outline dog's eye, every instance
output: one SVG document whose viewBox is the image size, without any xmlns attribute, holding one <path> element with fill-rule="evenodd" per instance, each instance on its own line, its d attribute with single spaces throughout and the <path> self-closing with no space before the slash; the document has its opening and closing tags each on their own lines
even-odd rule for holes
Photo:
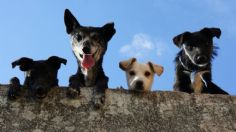
<svg viewBox="0 0 236 132">
<path fill-rule="evenodd" d="M 130 76 L 134 76 L 135 74 L 135 72 L 134 71 L 130 71 L 129 74 Z"/>
<path fill-rule="evenodd" d="M 148 77 L 152 74 L 148 71 L 146 71 L 145 74 L 146 77 Z"/>
<path fill-rule="evenodd" d="M 78 41 L 82 40 L 82 37 L 79 33 L 78 35 L 77 33 L 76 38 Z"/>
</svg>

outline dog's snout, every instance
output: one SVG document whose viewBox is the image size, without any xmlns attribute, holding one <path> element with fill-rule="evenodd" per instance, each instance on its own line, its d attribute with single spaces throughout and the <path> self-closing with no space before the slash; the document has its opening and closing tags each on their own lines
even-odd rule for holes
<svg viewBox="0 0 236 132">
<path fill-rule="evenodd" d="M 90 48 L 87 46 L 82 49 L 85 54 L 90 54 Z"/>
<path fill-rule="evenodd" d="M 136 84 L 136 89 L 139 90 L 143 90 L 144 86 L 143 85 L 143 81 L 137 81 Z"/>
<path fill-rule="evenodd" d="M 203 55 L 197 55 L 195 58 L 197 63 L 201 64 L 202 63 L 206 63 L 207 61 L 207 57 Z"/>
<path fill-rule="evenodd" d="M 46 92 L 44 88 L 42 87 L 38 87 L 36 90 L 36 95 L 39 97 L 43 97 L 44 96 Z"/>
</svg>

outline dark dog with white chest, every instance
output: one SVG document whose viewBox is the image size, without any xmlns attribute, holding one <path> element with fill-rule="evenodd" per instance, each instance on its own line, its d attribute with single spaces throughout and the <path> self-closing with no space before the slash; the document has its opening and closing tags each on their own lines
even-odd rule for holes
<svg viewBox="0 0 236 132">
<path fill-rule="evenodd" d="M 33 59 L 29 58 L 23 57 L 13 62 L 12 63 L 12 68 L 14 68 L 19 65 L 20 70 L 24 72 L 25 72 L 26 75 L 25 80 L 23 86 L 27 89 L 26 93 L 27 92 L 26 96 L 29 96 L 35 98 L 44 98 L 49 90 L 53 87 L 58 85 L 57 73 L 61 65 L 62 64 L 66 65 L 67 61 L 68 60 L 55 56 L 51 56 L 46 60 L 42 60 L 34 61 Z M 8 98 L 10 99 L 14 99 L 23 94 L 22 91 L 19 79 L 17 77 L 13 77 L 10 81 L 10 87 L 8 91 Z"/>
<path fill-rule="evenodd" d="M 211 67 L 211 62 L 213 58 L 217 55 L 216 52 L 216 48 L 213 44 L 213 38 L 215 37 L 220 38 L 221 34 L 221 30 L 218 28 L 204 28 L 201 30 L 196 32 L 190 33 L 192 32 L 185 32 L 173 38 L 173 41 L 176 46 L 181 49 L 177 56 L 175 60 L 176 64 L 176 78 L 174 86 L 174 90 L 179 91 L 190 93 L 194 92 L 195 93 L 199 93 L 222 94 L 229 94 L 223 90 L 212 82 Z M 193 83 L 191 81 L 191 74 L 194 73 L 195 75 Z"/>
<path fill-rule="evenodd" d="M 67 33 L 70 35 L 71 39 L 71 43 L 73 52 L 77 60 L 78 64 L 78 69 L 76 74 L 71 76 L 69 80 L 69 88 L 67 93 L 68 97 L 74 98 L 78 95 L 80 91 L 80 87 L 88 87 L 95 86 L 97 91 L 103 93 L 104 93 L 105 89 L 108 88 L 108 78 L 104 73 L 102 65 L 103 59 L 103 57 L 107 49 L 107 46 L 108 42 L 112 37 L 115 33 L 116 31 L 114 28 L 114 23 L 108 23 L 101 27 L 93 27 L 81 26 L 77 20 L 68 9 L 65 10 L 64 19 Z"/>
</svg>

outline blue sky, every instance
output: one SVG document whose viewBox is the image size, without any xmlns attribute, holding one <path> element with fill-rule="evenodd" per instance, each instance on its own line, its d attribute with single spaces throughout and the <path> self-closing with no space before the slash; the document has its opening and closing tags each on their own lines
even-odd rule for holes
<svg viewBox="0 0 236 132">
<path fill-rule="evenodd" d="M 164 66 L 165 70 L 161 77 L 156 76 L 154 81 L 153 90 L 172 90 L 172 86 L 174 82 L 174 58 L 179 49 L 171 42 L 173 37 L 185 31 L 197 31 L 204 27 L 220 27 L 222 31 L 222 35 L 220 39 L 214 39 L 215 44 L 219 47 L 218 55 L 213 61 L 213 81 L 218 85 L 231 94 L 236 95 L 236 82 L 235 78 L 236 72 L 235 68 L 236 64 L 235 52 L 236 46 L 233 42 L 236 42 L 236 1 L 232 0 L 142 0 L 133 1 L 123 0 L 116 1 L 106 0 L 26 0 L 14 1 L 12 0 L 1 0 L 0 3 L 0 67 L 0 83 L 4 84 L 8 83 L 9 79 L 14 76 L 18 76 L 23 84 L 24 75 L 18 68 L 12 69 L 11 62 L 23 56 L 32 58 L 36 60 L 41 59 L 47 59 L 50 55 L 55 55 L 66 58 L 68 62 L 66 66 L 62 66 L 59 72 L 60 85 L 67 86 L 69 76 L 75 73 L 77 69 L 77 65 L 75 57 L 73 56 L 68 35 L 66 34 L 63 17 L 65 8 L 70 9 L 72 13 L 76 16 L 80 24 L 87 26 L 101 26 L 108 22 L 115 22 L 116 33 L 110 42 L 105 56 L 103 65 L 106 75 L 110 77 L 109 85 L 112 89 L 121 86 L 127 87 L 125 76 L 124 72 L 118 68 L 119 61 L 132 57 L 136 57 L 141 62 L 153 61 L 151 62 Z"/>
</svg>

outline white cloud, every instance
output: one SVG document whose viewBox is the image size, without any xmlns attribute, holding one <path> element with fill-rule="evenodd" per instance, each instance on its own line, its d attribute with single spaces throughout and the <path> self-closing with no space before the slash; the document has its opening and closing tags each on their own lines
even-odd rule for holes
<svg viewBox="0 0 236 132">
<path fill-rule="evenodd" d="M 126 56 L 130 57 L 143 58 L 147 57 L 152 54 L 154 54 L 156 56 L 162 56 L 163 52 L 165 52 L 166 48 L 165 49 L 165 44 L 159 40 L 155 40 L 150 37 L 149 35 L 143 33 L 139 33 L 134 35 L 132 40 L 130 44 L 127 44 L 121 47 L 119 52 Z"/>
</svg>

